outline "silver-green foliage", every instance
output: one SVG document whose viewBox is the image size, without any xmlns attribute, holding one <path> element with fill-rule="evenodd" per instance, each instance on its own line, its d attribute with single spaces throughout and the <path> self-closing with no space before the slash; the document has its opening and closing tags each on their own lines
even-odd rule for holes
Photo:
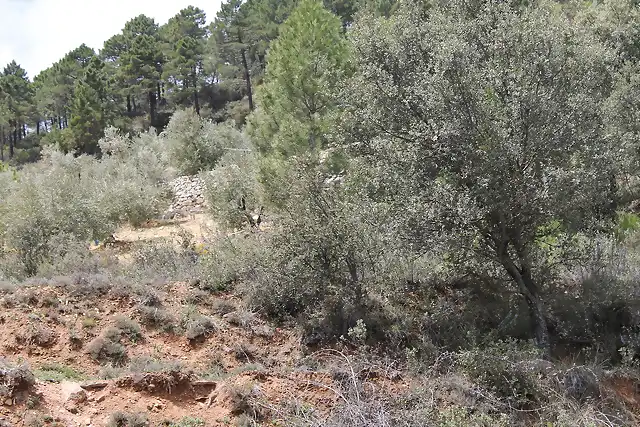
<svg viewBox="0 0 640 427">
<path fill-rule="evenodd" d="M 149 139 L 144 135 L 134 141 L 111 130 L 107 130 L 107 135 L 100 144 L 111 149 L 100 160 L 87 156 L 76 157 L 51 150 L 46 150 L 42 162 L 24 168 L 16 175 L 1 174 L 4 183 L 0 205 L 0 237 L 5 259 L 13 258 L 19 265 L 22 272 L 30 275 L 35 274 L 39 266 L 63 246 L 75 241 L 87 242 L 91 239 L 101 239 L 114 232 L 116 227 L 123 222 L 138 224 L 159 214 L 169 203 L 169 194 L 164 184 L 167 178 L 164 165 L 144 141 Z"/>
<path fill-rule="evenodd" d="M 371 322 L 377 323 L 384 315 L 379 309 L 373 310 L 374 300 L 386 300 L 388 295 L 394 291 L 402 276 L 396 269 L 403 261 L 398 253 L 393 231 L 387 228 L 383 220 L 389 213 L 386 205 L 373 203 L 348 183 L 327 183 L 326 170 L 314 163 L 298 159 L 287 176 L 291 184 L 290 196 L 274 227 L 263 240 L 264 249 L 255 262 L 256 269 L 243 286 L 250 305 L 259 311 L 275 317 L 304 314 L 306 331 L 320 334 L 323 339 L 332 339 L 344 334 L 362 318 L 368 327 Z"/>
<path fill-rule="evenodd" d="M 216 168 L 212 171 L 200 174 L 205 184 L 205 195 L 211 214 L 222 227 L 230 230 L 241 228 L 250 224 L 248 216 L 253 217 L 259 215 L 262 204 L 262 188 L 257 179 L 258 168 L 255 153 L 251 152 L 249 148 L 244 148 L 248 151 L 230 151 L 225 154 Z"/>
<path fill-rule="evenodd" d="M 230 123 L 215 124 L 209 120 L 203 119 L 192 110 L 181 110 L 175 112 L 165 130 L 159 138 L 165 145 L 170 165 L 183 175 L 192 175 L 202 171 L 207 171 L 213 169 L 229 147 L 233 149 L 247 145 L 244 135 Z"/>
<path fill-rule="evenodd" d="M 407 237 L 417 246 L 430 247 L 436 240 L 450 243 L 452 260 L 462 262 L 471 259 L 499 267 L 529 303 L 540 345 L 548 345 L 539 285 L 549 257 L 539 249 L 538 241 L 547 226 L 557 221 L 560 234 L 567 235 L 589 226 L 605 210 L 610 199 L 611 141 L 605 136 L 601 106 L 607 95 L 610 51 L 584 30 L 542 1 L 533 7 L 511 6 L 505 2 L 446 2 L 427 8 L 419 1 L 406 2 L 390 20 L 363 17 L 351 33 L 357 71 L 346 92 L 345 143 L 381 172 L 378 194 L 404 206 Z"/>
</svg>

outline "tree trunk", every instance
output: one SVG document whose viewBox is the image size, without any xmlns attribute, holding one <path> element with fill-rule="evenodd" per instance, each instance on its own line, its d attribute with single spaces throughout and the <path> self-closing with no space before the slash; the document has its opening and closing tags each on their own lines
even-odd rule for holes
<svg viewBox="0 0 640 427">
<path fill-rule="evenodd" d="M 58 129 L 61 130 L 63 129 L 62 124 L 62 120 L 60 116 L 57 117 L 58 123 Z"/>
<path fill-rule="evenodd" d="M 543 302 L 539 294 L 537 285 L 535 283 L 528 268 L 523 270 L 522 276 L 525 286 L 529 290 L 529 294 L 525 296 L 534 328 L 534 334 L 537 344 L 544 352 L 545 358 L 549 359 L 550 357 L 551 343 L 547 321 L 545 315 L 545 311 Z"/>
<path fill-rule="evenodd" d="M 150 119 L 150 124 L 152 127 L 156 127 L 157 123 L 157 100 L 155 91 L 151 90 L 148 95 L 149 97 Z"/>
<path fill-rule="evenodd" d="M 40 134 L 40 121 L 39 119 L 36 123 L 36 135 L 39 136 Z"/>
<path fill-rule="evenodd" d="M 605 219 L 615 218 L 616 212 L 618 208 L 618 186 L 615 172 L 609 172 L 609 183 L 608 196 L 609 200 L 605 209 Z"/>
<path fill-rule="evenodd" d="M 63 119 L 64 127 L 65 129 L 68 128 L 68 120 L 66 114 Z"/>
<path fill-rule="evenodd" d="M 9 137 L 9 158 L 12 159 L 14 155 L 14 151 L 15 145 L 17 141 L 17 136 L 18 130 L 17 132 L 17 127 L 14 123 L 13 126 L 13 132 L 12 130 L 13 135 Z"/>
<path fill-rule="evenodd" d="M 0 161 L 4 161 L 4 148 L 6 141 L 5 129 L 4 127 L 0 127 Z"/>
<path fill-rule="evenodd" d="M 160 102 L 161 104 L 162 100 L 161 85 L 159 81 L 157 84 L 157 93 L 156 97 L 159 103 Z"/>
<path fill-rule="evenodd" d="M 137 107 L 136 103 L 135 96 L 131 98 L 131 100 L 133 107 L 133 111 L 136 112 L 137 112 Z"/>
<path fill-rule="evenodd" d="M 21 125 L 23 126 L 23 138 L 26 138 L 27 134 L 27 125 L 25 124 Z"/>
<path fill-rule="evenodd" d="M 131 114 L 132 110 L 131 97 L 130 95 L 127 95 L 126 99 L 127 111 L 128 114 Z"/>
<path fill-rule="evenodd" d="M 250 110 L 253 111 L 254 107 L 252 93 L 252 88 L 250 75 L 249 71 L 248 64 L 246 57 L 246 52 L 244 48 L 241 51 L 241 55 L 244 71 L 244 75 L 247 87 L 247 92 Z"/>
<path fill-rule="evenodd" d="M 197 78 L 195 74 L 193 76 L 193 94 L 195 110 L 198 115 L 200 115 L 200 107 L 198 93 L 197 82 Z"/>
<path fill-rule="evenodd" d="M 538 287 L 532 277 L 530 268 L 524 265 L 519 269 L 506 254 L 501 261 L 504 268 L 516 283 L 528 306 L 533 332 L 537 345 L 543 352 L 543 356 L 546 360 L 550 359 L 551 344 L 547 321 L 544 312 L 544 305 L 540 297 Z"/>
</svg>

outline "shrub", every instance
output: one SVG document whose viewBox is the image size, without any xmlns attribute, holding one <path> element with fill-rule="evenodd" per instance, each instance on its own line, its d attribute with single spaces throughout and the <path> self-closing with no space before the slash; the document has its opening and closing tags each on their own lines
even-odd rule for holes
<svg viewBox="0 0 640 427">
<path fill-rule="evenodd" d="M 199 259 L 202 275 L 200 287 L 206 290 L 217 292 L 231 290 L 236 283 L 244 279 L 250 278 L 254 272 L 256 261 L 265 249 L 263 238 L 258 233 L 247 236 L 236 236 L 221 237 L 209 245 L 208 252 Z"/>
<path fill-rule="evenodd" d="M 24 168 L 17 174 L 16 179 L 7 179 L 7 173 L 0 173 L 3 177 L 2 201 L 0 205 L 0 230 L 4 230 L 3 245 L 9 249 L 4 255 L 3 270 L 7 273 L 34 276 L 43 263 L 51 263 L 52 259 L 63 259 L 75 250 L 78 241 L 86 247 L 86 241 L 108 237 L 123 220 L 136 224 L 156 216 L 169 204 L 169 194 L 163 183 L 167 177 L 163 166 L 150 160 L 153 156 L 141 141 L 127 143 L 116 155 L 105 155 L 99 160 L 86 156 L 65 155 L 49 149 L 45 150 L 42 161 Z M 108 132 L 106 139 L 118 137 Z M 16 269 L 10 270 L 11 265 L 17 265 Z"/>
<path fill-rule="evenodd" d="M 542 362 L 542 372 L 535 360 L 542 361 L 542 355 L 539 350 L 526 345 L 513 342 L 496 342 L 484 348 L 462 352 L 459 357 L 459 362 L 462 369 L 470 378 L 488 389 L 511 407 L 519 409 L 531 409 L 535 406 L 545 403 L 550 396 L 550 382 L 546 381 L 545 376 L 553 374 L 544 369 L 545 362 Z"/>
<path fill-rule="evenodd" d="M 355 326 L 357 320 L 362 319 L 371 331 L 371 339 L 386 329 L 385 315 L 377 300 L 385 300 L 398 289 L 393 287 L 402 284 L 402 272 L 396 268 L 404 262 L 391 225 L 385 225 L 384 220 L 388 214 L 383 205 L 373 203 L 346 183 L 339 185 L 326 184 L 326 171 L 311 160 L 305 159 L 297 162 L 289 177 L 288 198 L 284 212 L 273 229 L 261 236 L 259 256 L 254 257 L 252 274 L 243 282 L 241 290 L 246 297 L 249 307 L 275 318 L 300 317 L 308 335 L 315 335 L 314 341 L 335 339 L 348 333 L 349 328 Z"/>
<path fill-rule="evenodd" d="M 212 308 L 213 312 L 221 316 L 223 316 L 236 310 L 238 305 L 232 301 L 224 299 L 217 299 L 212 303 Z"/>
<path fill-rule="evenodd" d="M 154 307 L 139 305 L 136 310 L 142 323 L 148 326 L 162 329 L 167 332 L 175 332 L 178 325 L 177 319 L 169 312 L 165 309 L 158 307 Z"/>
<path fill-rule="evenodd" d="M 178 248 L 169 242 L 154 242 L 152 243 L 143 243 L 136 246 L 132 252 L 133 262 L 127 274 L 131 275 L 133 279 L 139 282 L 147 282 L 152 281 L 159 282 L 182 281 L 189 281 L 200 276 L 200 270 L 197 255 L 189 248 Z"/>
<path fill-rule="evenodd" d="M 550 294 L 550 311 L 557 342 L 570 349 L 590 347 L 615 364 L 623 361 L 620 352 L 623 346 L 632 358 L 640 354 L 640 310 L 640 297 L 637 290 L 637 286 L 640 275 L 638 264 L 640 253 L 637 248 L 627 243 L 620 243 L 610 238 L 602 237 L 589 243 L 585 249 L 589 251 L 586 262 L 566 267 L 563 271 L 564 279 L 558 286 L 552 288 Z"/>
<path fill-rule="evenodd" d="M 41 347 L 50 347 L 56 342 L 57 338 L 55 331 L 41 324 L 30 323 L 23 331 L 19 331 L 16 336 L 16 341 L 22 344 L 29 345 L 35 345 Z"/>
<path fill-rule="evenodd" d="M 224 315 L 224 319 L 229 323 L 236 326 L 245 328 L 249 327 L 256 321 L 256 316 L 252 311 L 241 309 L 237 311 L 232 311 Z"/>
<path fill-rule="evenodd" d="M 175 112 L 167 127 L 160 136 L 166 145 L 171 165 L 184 175 L 192 175 L 202 171 L 211 170 L 217 163 L 228 148 L 241 148 L 248 145 L 245 136 L 230 123 L 216 124 L 197 115 L 192 109 Z"/>
<path fill-rule="evenodd" d="M 258 404 L 258 400 L 262 393 L 256 384 L 248 383 L 243 384 L 234 384 L 229 386 L 227 390 L 228 395 L 231 406 L 231 412 L 236 415 L 240 415 L 244 414 L 254 418 L 261 418 L 264 414 L 264 409 Z"/>
<path fill-rule="evenodd" d="M 4 397 L 13 398 L 17 392 L 27 391 L 36 384 L 35 377 L 28 367 L 24 365 L 17 366 L 13 366 L 0 357 L 0 397 Z"/>
<path fill-rule="evenodd" d="M 65 380 L 78 381 L 82 380 L 86 377 L 81 373 L 68 366 L 55 363 L 45 363 L 38 369 L 34 371 L 34 375 L 39 379 L 45 381 L 59 382 Z"/>
<path fill-rule="evenodd" d="M 204 316 L 199 316 L 189 322 L 186 328 L 185 336 L 188 340 L 193 342 L 201 340 L 217 330 L 218 326 L 212 318 Z"/>
<path fill-rule="evenodd" d="M 205 185 L 205 196 L 210 211 L 215 220 L 222 226 L 230 230 L 242 228 L 246 226 L 253 225 L 261 211 L 263 205 L 260 185 L 257 179 L 257 165 L 254 153 L 232 153 L 225 156 L 213 171 L 201 175 Z"/>
<path fill-rule="evenodd" d="M 148 417 L 144 414 L 134 414 L 126 413 L 118 411 L 112 414 L 109 419 L 107 423 L 107 427 L 149 427 L 149 422 Z"/>
<path fill-rule="evenodd" d="M 121 315 L 117 315 L 115 319 L 115 325 L 123 334 L 127 336 L 130 341 L 135 343 L 136 342 L 141 341 L 143 337 L 142 332 L 140 326 L 136 322 L 129 318 Z"/>
<path fill-rule="evenodd" d="M 168 361 L 156 359 L 149 356 L 140 356 L 131 359 L 126 369 L 131 372 L 138 373 L 163 372 L 177 372 L 185 370 L 184 364 L 178 360 L 170 360 Z"/>
<path fill-rule="evenodd" d="M 87 345 L 86 352 L 95 360 L 101 362 L 111 362 L 117 364 L 121 364 L 126 360 L 127 354 L 126 348 L 120 343 L 121 335 L 121 331 L 115 328 L 109 328 L 104 331 L 102 335 L 94 339 Z"/>
</svg>

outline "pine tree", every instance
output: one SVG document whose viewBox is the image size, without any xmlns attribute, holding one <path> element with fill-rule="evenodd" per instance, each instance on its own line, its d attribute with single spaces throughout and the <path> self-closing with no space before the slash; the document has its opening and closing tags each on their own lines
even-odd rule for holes
<svg viewBox="0 0 640 427">
<path fill-rule="evenodd" d="M 178 104 L 189 105 L 187 100 L 191 97 L 196 112 L 200 114 L 199 87 L 202 79 L 205 44 L 205 38 L 207 33 L 205 13 L 199 9 L 191 6 L 182 10 L 162 28 L 163 37 L 167 46 L 166 50 L 168 61 L 164 69 L 163 75 L 169 83 Z"/>
<path fill-rule="evenodd" d="M 161 46 L 158 31 L 158 26 L 152 18 L 141 15 L 126 23 L 123 30 L 122 47 L 118 60 L 118 68 L 124 87 L 129 96 L 141 95 L 148 100 L 150 123 L 152 127 L 158 126 L 157 114 L 158 100 L 160 96 L 160 82 L 165 59 Z"/>
<path fill-rule="evenodd" d="M 95 154 L 98 150 L 97 142 L 101 138 L 109 116 L 110 104 L 107 97 L 107 79 L 104 73 L 104 64 L 98 57 L 93 57 L 89 63 L 82 78 L 76 83 L 73 100 L 70 127 L 72 140 L 68 146 L 64 147 L 65 151 L 72 151 L 79 153 Z"/>
<path fill-rule="evenodd" d="M 15 146 L 25 135 L 26 123 L 31 111 L 33 103 L 33 89 L 24 69 L 14 61 L 13 61 L 4 68 L 0 91 L 3 93 L 5 114 L 8 118 L 9 144 L 9 156 L 11 159 L 14 155 Z"/>
<path fill-rule="evenodd" d="M 335 83 L 346 68 L 348 56 L 347 43 L 342 33 L 340 19 L 325 9 L 319 0 L 303 0 L 282 27 L 278 39 L 272 43 L 269 53 L 264 86 L 260 97 L 262 111 L 257 118 L 261 123 L 256 130 L 259 142 L 264 152 L 272 152 L 287 157 L 302 151 L 321 149 L 325 146 L 324 134 L 327 128 L 327 120 L 336 103 L 334 90 Z"/>
</svg>

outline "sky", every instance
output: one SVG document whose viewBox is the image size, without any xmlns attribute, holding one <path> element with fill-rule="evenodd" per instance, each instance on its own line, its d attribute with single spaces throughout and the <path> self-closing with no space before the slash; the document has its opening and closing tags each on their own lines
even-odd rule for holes
<svg viewBox="0 0 640 427">
<path fill-rule="evenodd" d="M 104 41 L 121 31 L 127 21 L 136 16 L 143 14 L 154 18 L 158 24 L 163 24 L 182 9 L 190 5 L 198 7 L 206 12 L 208 21 L 212 20 L 219 8 L 220 0 L 0 0 L 0 70 L 12 60 L 16 60 L 27 72 L 31 79 L 40 72 L 59 60 L 67 53 L 84 43 L 98 51 L 102 46 Z"/>
</svg>

